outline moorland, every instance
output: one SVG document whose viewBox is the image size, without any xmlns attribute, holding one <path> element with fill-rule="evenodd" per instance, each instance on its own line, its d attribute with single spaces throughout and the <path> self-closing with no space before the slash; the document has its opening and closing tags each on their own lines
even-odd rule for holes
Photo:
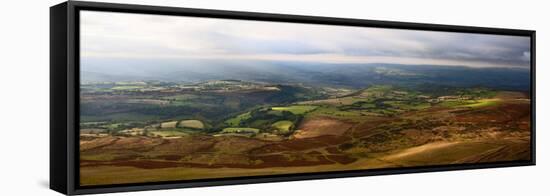
<svg viewBox="0 0 550 196">
<path fill-rule="evenodd" d="M 92 74 L 83 77 L 80 88 L 80 185 L 97 185 L 280 174 L 386 168 L 525 160 L 530 160 L 530 142 L 531 110 L 528 71 L 507 69 L 478 69 L 459 67 L 437 67 L 381 65 L 377 66 L 360 66 L 359 71 L 339 71 L 320 68 L 288 68 L 284 74 L 263 70 L 262 75 L 243 72 L 234 75 L 226 70 L 225 75 L 204 76 L 190 80 L 178 80 L 177 75 L 161 78 L 118 77 L 118 81 L 104 75 Z"/>
</svg>

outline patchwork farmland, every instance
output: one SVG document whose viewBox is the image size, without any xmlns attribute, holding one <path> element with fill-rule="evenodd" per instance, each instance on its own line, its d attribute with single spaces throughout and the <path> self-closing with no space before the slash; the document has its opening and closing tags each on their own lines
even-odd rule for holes
<svg viewBox="0 0 550 196">
<path fill-rule="evenodd" d="M 80 181 L 82 185 L 95 185 L 260 175 L 383 168 L 521 160 L 530 160 L 530 99 L 525 92 L 493 90 L 479 87 L 465 88 L 441 88 L 436 92 L 389 85 L 374 85 L 361 89 L 316 87 L 294 84 L 275 84 L 233 80 L 222 80 L 190 84 L 140 82 L 135 84 L 130 82 L 118 84 L 90 83 L 84 84 L 81 92 Z"/>
</svg>

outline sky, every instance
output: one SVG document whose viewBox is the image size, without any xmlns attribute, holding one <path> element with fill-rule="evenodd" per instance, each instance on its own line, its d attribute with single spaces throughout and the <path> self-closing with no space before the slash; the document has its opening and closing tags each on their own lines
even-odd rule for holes
<svg viewBox="0 0 550 196">
<path fill-rule="evenodd" d="M 190 17 L 89 11 L 81 11 L 81 36 L 81 59 L 125 59 L 134 61 L 139 59 L 156 60 L 213 60 L 254 60 L 332 63 L 374 63 L 448 65 L 475 67 L 507 67 L 530 68 L 530 37 L 444 32 L 392 29 L 294 23 Z"/>
</svg>

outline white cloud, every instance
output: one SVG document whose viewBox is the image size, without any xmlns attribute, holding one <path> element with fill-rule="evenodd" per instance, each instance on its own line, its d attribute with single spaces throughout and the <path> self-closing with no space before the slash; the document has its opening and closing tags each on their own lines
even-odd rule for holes
<svg viewBox="0 0 550 196">
<path fill-rule="evenodd" d="M 81 14 L 81 56 L 86 57 L 113 58 L 147 58 L 151 59 L 174 58 L 197 58 L 210 59 L 214 58 L 301 61 L 372 63 L 434 64 L 445 65 L 462 65 L 478 67 L 497 66 L 528 66 L 530 58 L 526 58 L 525 52 L 529 53 L 529 37 L 489 35 L 407 30 L 338 26 L 274 22 L 253 21 L 172 16 L 85 11 Z"/>
</svg>

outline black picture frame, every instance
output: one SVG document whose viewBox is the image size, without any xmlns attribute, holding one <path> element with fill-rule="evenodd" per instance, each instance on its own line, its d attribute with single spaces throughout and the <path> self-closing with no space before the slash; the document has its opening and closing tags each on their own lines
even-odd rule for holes
<svg viewBox="0 0 550 196">
<path fill-rule="evenodd" d="M 73 1 L 69 1 L 50 7 L 50 188 L 61 193 L 70 195 L 130 191 L 225 185 L 252 183 L 257 183 L 349 177 L 443 171 L 535 165 L 535 97 L 535 31 L 527 30 L 492 28 L 448 25 L 413 23 L 325 17 L 244 12 L 167 7 Z M 218 179 L 194 180 L 98 186 L 83 187 L 79 186 L 79 148 L 78 141 L 79 101 L 79 10 L 87 10 L 134 13 L 233 19 L 318 24 L 419 30 L 489 34 L 530 36 L 531 42 L 531 161 L 517 161 L 452 165 L 362 170 L 358 171 L 345 171 L 246 177 L 237 177 Z"/>
</svg>

